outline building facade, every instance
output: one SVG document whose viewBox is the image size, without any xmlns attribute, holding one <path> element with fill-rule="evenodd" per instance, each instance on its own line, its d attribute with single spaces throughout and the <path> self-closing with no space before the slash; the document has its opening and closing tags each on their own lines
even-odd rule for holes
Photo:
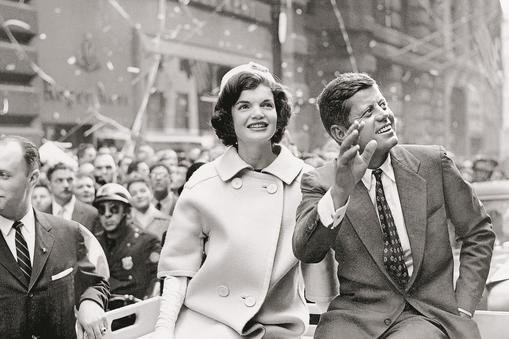
<svg viewBox="0 0 509 339">
<path fill-rule="evenodd" d="M 291 44 L 302 47 L 284 48 L 291 57 L 292 62 L 284 79 L 299 91 L 297 95 L 302 105 L 299 110 L 297 128 L 293 133 L 302 136 L 299 140 L 301 149 L 312 149 L 321 145 L 326 137 L 321 126 L 316 124 L 317 118 L 315 99 L 325 84 L 332 79 L 337 72 L 359 71 L 371 74 L 380 83 L 381 88 L 397 118 L 401 142 L 445 145 L 461 159 L 479 155 L 498 157 L 500 153 L 503 78 L 501 56 L 501 10 L 499 1 L 417 0 L 333 0 L 299 1 L 293 0 L 291 6 L 285 6 L 286 15 L 293 17 Z M 351 48 L 348 53 L 347 39 Z M 345 29 L 340 29 L 342 20 Z"/>
<path fill-rule="evenodd" d="M 445 145 L 461 159 L 480 155 L 498 157 L 501 152 L 503 74 L 501 70 L 501 10 L 499 1 L 453 0 L 232 0 L 106 1 L 84 0 L 38 0 L 26 1 L 0 0 L 0 12 L 4 20 L 14 19 L 27 23 L 29 27 L 9 26 L 18 43 L 14 44 L 4 30 L 0 38 L 0 133 L 21 131 L 55 140 L 78 142 L 94 140 L 123 141 L 133 135 L 155 144 L 180 146 L 190 143 L 210 143 L 214 138 L 209 123 L 221 76 L 232 66 L 252 60 L 267 66 L 292 90 L 295 106 L 295 116 L 289 129 L 293 141 L 304 151 L 310 151 L 324 144 L 328 140 L 316 108 L 316 98 L 326 83 L 339 73 L 355 70 L 369 73 L 377 79 L 398 120 L 398 131 L 402 142 Z M 29 58 L 20 58 L 20 47 Z"/>
</svg>

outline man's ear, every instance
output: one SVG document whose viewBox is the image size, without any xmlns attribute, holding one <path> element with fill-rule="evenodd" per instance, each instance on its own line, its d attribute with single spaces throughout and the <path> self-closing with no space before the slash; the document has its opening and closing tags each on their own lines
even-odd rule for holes
<svg viewBox="0 0 509 339">
<path fill-rule="evenodd" d="M 341 125 L 340 125 L 335 124 L 330 127 L 330 133 L 332 137 L 338 144 L 339 145 L 341 145 L 346 135 L 347 130 Z"/>
<path fill-rule="evenodd" d="M 39 169 L 34 169 L 30 175 L 29 180 L 31 186 L 34 187 L 37 183 L 39 179 L 40 175 L 40 171 Z"/>
</svg>

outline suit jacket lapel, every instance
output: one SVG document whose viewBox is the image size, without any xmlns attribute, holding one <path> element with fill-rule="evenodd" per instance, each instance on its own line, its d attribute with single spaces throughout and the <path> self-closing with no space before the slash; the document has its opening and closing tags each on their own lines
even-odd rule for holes
<svg viewBox="0 0 509 339">
<path fill-rule="evenodd" d="M 39 277 L 45 265 L 53 246 L 54 242 L 54 237 L 51 231 L 51 225 L 48 224 L 46 219 L 39 213 L 35 210 L 35 220 L 36 218 L 35 227 L 36 234 L 35 241 L 34 256 L 31 280 L 30 281 L 29 289 L 32 288 Z"/>
<path fill-rule="evenodd" d="M 21 284 L 26 286 L 26 281 L 20 268 L 18 264 L 8 246 L 3 236 L 0 233 L 0 264 L 4 266 L 15 278 L 19 280 Z"/>
<path fill-rule="evenodd" d="M 84 213 L 82 208 L 80 208 L 80 204 L 77 199 L 76 199 L 73 211 L 71 218 L 73 220 L 81 223 L 82 222 L 82 217 L 83 213 Z"/>
<path fill-rule="evenodd" d="M 417 173 L 419 168 L 420 161 L 402 147 L 397 146 L 391 152 L 391 158 L 396 180 L 400 202 L 412 252 L 413 264 L 413 272 L 407 287 L 408 289 L 413 284 L 421 266 L 424 252 L 427 225 L 426 218 L 427 202 L 426 181 Z"/>
<path fill-rule="evenodd" d="M 361 240 L 381 271 L 390 279 L 383 263 L 383 245 L 381 227 L 379 223 L 375 208 L 369 196 L 369 193 L 362 181 L 359 181 L 355 188 L 354 193 L 351 195 L 349 205 L 352 207 L 347 209 L 346 216 L 355 230 Z"/>
</svg>

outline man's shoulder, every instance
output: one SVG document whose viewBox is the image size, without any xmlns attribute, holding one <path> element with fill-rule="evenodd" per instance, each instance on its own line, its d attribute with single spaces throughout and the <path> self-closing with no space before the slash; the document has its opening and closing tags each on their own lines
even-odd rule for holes
<svg viewBox="0 0 509 339">
<path fill-rule="evenodd" d="M 47 213 L 39 211 L 35 212 L 36 221 L 42 225 L 45 228 L 54 232 L 79 232 L 79 223 L 71 220 L 67 220 L 57 216 Z"/>
<path fill-rule="evenodd" d="M 75 209 L 78 208 L 88 214 L 90 214 L 97 215 L 98 213 L 96 208 L 92 206 L 77 199 L 75 203 Z"/>
<path fill-rule="evenodd" d="M 393 152 L 397 154 L 401 154 L 402 153 L 407 152 L 411 153 L 414 157 L 420 158 L 439 157 L 441 153 L 446 152 L 443 146 L 437 145 L 431 145 L 409 144 L 401 144 L 403 145 L 398 145 L 393 148 Z"/>
</svg>

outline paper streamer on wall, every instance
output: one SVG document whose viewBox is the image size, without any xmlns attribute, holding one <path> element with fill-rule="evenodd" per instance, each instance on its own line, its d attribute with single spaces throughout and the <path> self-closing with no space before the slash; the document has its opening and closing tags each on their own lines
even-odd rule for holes
<svg viewBox="0 0 509 339">
<path fill-rule="evenodd" d="M 129 25 L 137 30 L 140 30 L 140 25 L 135 23 L 132 19 L 130 15 L 124 9 L 116 0 L 108 0 L 108 2 L 118 13 L 121 17 L 129 23 Z"/>
<path fill-rule="evenodd" d="M 22 20 L 14 19 L 4 20 L 0 13 L 0 19 L 3 28 L 11 43 L 15 46 L 17 54 L 20 60 L 28 60 L 32 69 L 40 78 L 49 83 L 53 85 L 55 84 L 54 79 L 45 72 L 31 59 L 23 48 L 19 43 L 10 30 L 10 26 L 14 26 L 22 28 L 30 31 L 30 25 Z"/>
<path fill-rule="evenodd" d="M 9 103 L 8 98 L 5 98 L 4 96 L 3 101 L 1 115 L 4 115 L 8 113 L 9 109 Z"/>
</svg>

